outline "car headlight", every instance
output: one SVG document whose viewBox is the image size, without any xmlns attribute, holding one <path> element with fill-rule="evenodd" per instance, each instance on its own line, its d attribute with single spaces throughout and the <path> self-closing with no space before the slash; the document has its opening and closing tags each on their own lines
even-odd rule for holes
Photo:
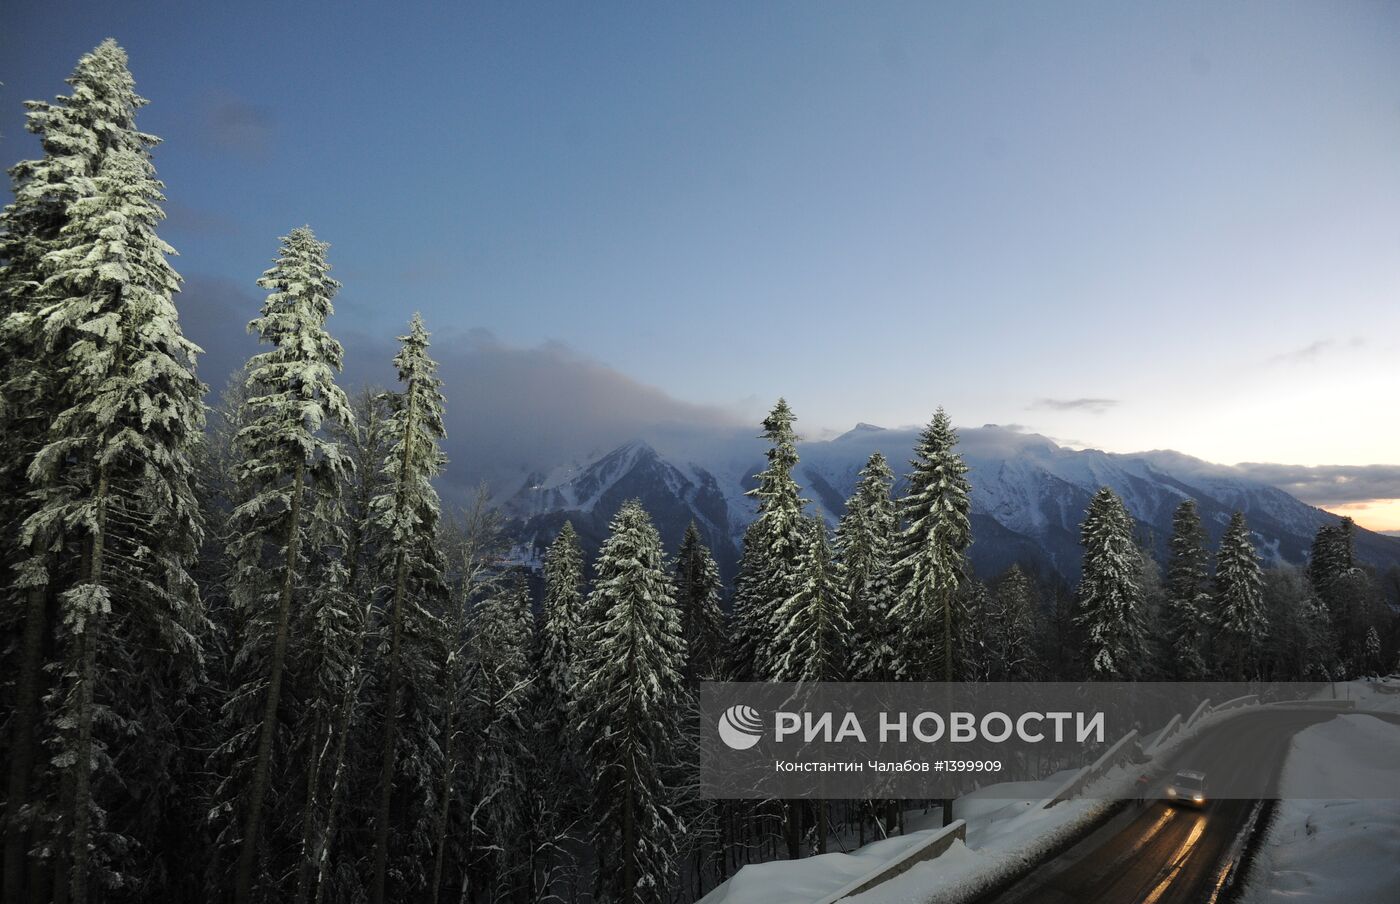
<svg viewBox="0 0 1400 904">
<path fill-rule="evenodd" d="M 1175 787 L 1168 787 L 1165 792 L 1170 796 L 1175 797 L 1177 794 Z"/>
<path fill-rule="evenodd" d="M 1203 795 L 1198 794 L 1193 796 L 1193 801 L 1197 803 L 1203 803 L 1204 799 Z"/>
</svg>

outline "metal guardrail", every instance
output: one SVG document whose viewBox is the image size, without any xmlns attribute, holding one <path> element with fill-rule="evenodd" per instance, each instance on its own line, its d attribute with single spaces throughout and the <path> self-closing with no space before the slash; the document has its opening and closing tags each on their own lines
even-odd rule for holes
<svg viewBox="0 0 1400 904">
<path fill-rule="evenodd" d="M 1207 699 L 1201 702 L 1186 721 L 1183 727 L 1183 731 L 1191 728 L 1196 722 L 1200 718 L 1209 710 L 1211 700 Z"/>
<path fill-rule="evenodd" d="M 1281 708 L 1288 707 L 1298 707 L 1310 709 L 1336 709 L 1343 710 L 1356 708 L 1356 701 L 1349 699 L 1338 699 L 1336 700 L 1284 700 L 1271 702 L 1268 706 Z"/>
<path fill-rule="evenodd" d="M 1248 694 L 1222 703 L 1211 708 L 1210 712 L 1216 712 L 1240 707 L 1258 702 L 1258 694 Z"/>
<path fill-rule="evenodd" d="M 1152 742 L 1144 751 L 1144 753 L 1151 753 L 1159 748 L 1162 744 L 1176 733 L 1183 725 L 1182 716 L 1176 713 L 1168 722 L 1158 734 L 1154 738 Z"/>
<path fill-rule="evenodd" d="M 1056 792 L 1041 803 L 1039 809 L 1046 809 L 1070 799 L 1091 782 L 1100 777 L 1127 755 L 1139 734 L 1135 729 L 1130 731 L 1104 752 L 1098 759 L 1065 782 Z"/>
</svg>

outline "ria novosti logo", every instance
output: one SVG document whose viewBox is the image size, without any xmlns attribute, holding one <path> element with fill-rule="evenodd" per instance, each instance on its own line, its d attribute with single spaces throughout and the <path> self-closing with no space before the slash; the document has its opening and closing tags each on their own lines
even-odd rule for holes
<svg viewBox="0 0 1400 904">
<path fill-rule="evenodd" d="M 729 707 L 722 713 L 718 723 L 718 732 L 724 743 L 732 749 L 740 751 L 750 749 L 758 743 L 763 733 L 763 723 L 758 711 L 748 705 L 736 704 Z"/>
</svg>

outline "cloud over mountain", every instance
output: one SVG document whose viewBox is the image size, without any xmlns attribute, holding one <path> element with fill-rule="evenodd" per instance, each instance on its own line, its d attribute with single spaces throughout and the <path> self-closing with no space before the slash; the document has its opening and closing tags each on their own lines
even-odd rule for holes
<svg viewBox="0 0 1400 904">
<path fill-rule="evenodd" d="M 483 480 L 509 490 L 531 472 L 582 456 L 597 455 L 639 435 L 687 437 L 700 434 L 729 433 L 743 425 L 733 413 L 717 408 L 682 401 L 555 341 L 532 347 L 511 346 L 484 330 L 434 330 L 431 354 L 439 363 L 447 400 L 446 485 L 462 491 Z M 217 396 L 232 372 L 257 350 L 257 341 L 246 332 L 246 323 L 258 313 L 260 297 L 229 280 L 191 276 L 178 300 L 185 333 L 205 349 L 199 372 Z M 338 329 L 333 317 L 329 328 L 345 345 L 345 371 L 341 383 L 349 390 L 363 385 L 394 387 L 392 361 L 398 345 L 392 338 Z"/>
<path fill-rule="evenodd" d="M 1382 499 L 1400 498 L 1400 465 L 1370 465 L 1360 466 L 1338 465 L 1304 466 L 1270 463 L 1243 463 L 1234 467 L 1237 471 L 1256 480 L 1276 486 L 1305 501 L 1317 505 L 1333 505 Z"/>
</svg>

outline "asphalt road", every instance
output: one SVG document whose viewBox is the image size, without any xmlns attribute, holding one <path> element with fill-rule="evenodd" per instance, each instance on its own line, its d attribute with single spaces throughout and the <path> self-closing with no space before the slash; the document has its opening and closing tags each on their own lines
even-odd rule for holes
<svg viewBox="0 0 1400 904">
<path fill-rule="evenodd" d="M 991 901 L 999 904 L 1172 904 L 1176 902 L 1211 904 L 1218 900 L 1242 853 L 1245 830 L 1262 805 L 1260 799 L 1212 799 L 1202 810 L 1170 805 L 1158 799 L 1166 779 L 1155 783 L 1143 808 L 1129 802 L 1128 808 L 1063 854 L 1035 870 Z M 1335 712 L 1295 711 L 1280 717 L 1279 713 L 1241 714 L 1185 746 L 1169 760 L 1170 775 L 1183 768 L 1204 771 L 1210 784 L 1228 776 L 1232 788 L 1243 789 L 1260 798 L 1272 797 L 1293 733 L 1336 716 Z"/>
</svg>

